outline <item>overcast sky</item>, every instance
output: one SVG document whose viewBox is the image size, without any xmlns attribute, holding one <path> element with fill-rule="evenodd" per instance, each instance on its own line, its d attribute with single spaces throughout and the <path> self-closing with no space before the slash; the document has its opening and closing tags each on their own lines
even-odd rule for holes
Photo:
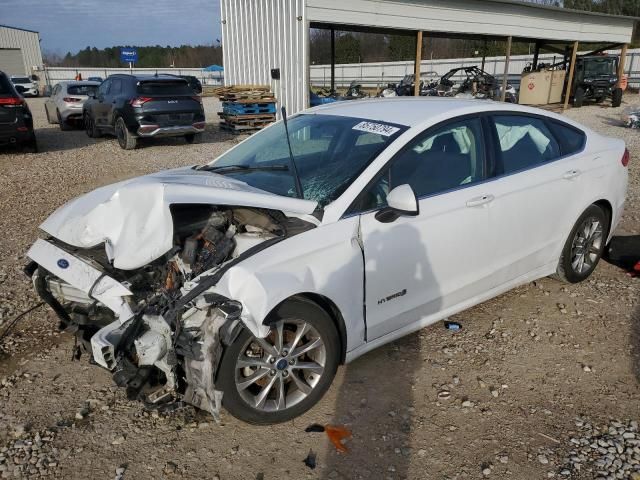
<svg viewBox="0 0 640 480">
<path fill-rule="evenodd" d="M 219 0 L 0 0 L 0 24 L 39 31 L 42 49 L 63 54 L 69 51 L 73 53 L 88 46 L 105 47 L 117 45 L 153 45 L 210 44 L 220 37 L 220 11 Z"/>
</svg>

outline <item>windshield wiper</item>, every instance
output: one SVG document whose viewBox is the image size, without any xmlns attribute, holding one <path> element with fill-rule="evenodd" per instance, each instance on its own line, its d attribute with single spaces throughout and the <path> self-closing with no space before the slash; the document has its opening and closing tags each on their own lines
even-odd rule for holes
<svg viewBox="0 0 640 480">
<path fill-rule="evenodd" d="M 288 171 L 290 166 L 283 164 L 275 164 L 273 165 L 258 166 L 236 165 L 229 165 L 221 166 L 209 165 L 205 165 L 199 168 L 199 170 L 209 171 L 211 172 L 223 174 L 226 173 L 249 172 L 254 171 Z"/>
</svg>

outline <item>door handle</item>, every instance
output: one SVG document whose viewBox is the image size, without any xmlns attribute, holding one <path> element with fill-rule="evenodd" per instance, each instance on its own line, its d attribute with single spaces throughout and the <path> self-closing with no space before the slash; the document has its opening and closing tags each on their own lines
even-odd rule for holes
<svg viewBox="0 0 640 480">
<path fill-rule="evenodd" d="M 570 180 L 578 177 L 581 173 L 579 170 L 571 170 L 569 171 L 568 171 L 563 174 L 563 178 L 567 180 Z"/>
<path fill-rule="evenodd" d="M 475 207 L 484 205 L 489 203 L 493 201 L 495 199 L 494 195 L 486 194 L 481 196 L 472 198 L 466 202 L 466 206 L 469 207 Z"/>
</svg>

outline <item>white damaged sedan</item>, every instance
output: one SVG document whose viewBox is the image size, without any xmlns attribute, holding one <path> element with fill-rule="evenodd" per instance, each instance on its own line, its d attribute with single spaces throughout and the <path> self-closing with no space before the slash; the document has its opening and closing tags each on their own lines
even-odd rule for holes
<svg viewBox="0 0 640 480">
<path fill-rule="evenodd" d="M 592 273 L 622 214 L 627 186 L 628 153 L 623 142 L 602 136 L 562 116 L 535 109 L 500 103 L 445 99 L 399 98 L 336 103 L 312 109 L 266 128 L 207 164 L 153 174 L 96 189 L 59 208 L 40 226 L 44 234 L 28 251 L 31 262 L 26 269 L 38 292 L 97 364 L 111 371 L 116 383 L 150 406 L 185 401 L 218 416 L 222 405 L 233 415 L 250 423 L 267 424 L 289 420 L 311 408 L 329 388 L 338 366 L 366 352 L 529 281 L 552 274 L 567 282 L 581 282 Z"/>
</svg>

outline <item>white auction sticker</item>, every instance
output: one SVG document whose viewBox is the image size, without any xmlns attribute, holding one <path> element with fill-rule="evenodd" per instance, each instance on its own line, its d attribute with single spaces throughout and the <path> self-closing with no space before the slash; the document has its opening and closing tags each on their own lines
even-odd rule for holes
<svg viewBox="0 0 640 480">
<path fill-rule="evenodd" d="M 399 128 L 384 124 L 366 121 L 363 121 L 352 127 L 352 129 L 366 132 L 373 133 L 385 136 L 390 136 L 394 134 L 400 130 Z"/>
</svg>

